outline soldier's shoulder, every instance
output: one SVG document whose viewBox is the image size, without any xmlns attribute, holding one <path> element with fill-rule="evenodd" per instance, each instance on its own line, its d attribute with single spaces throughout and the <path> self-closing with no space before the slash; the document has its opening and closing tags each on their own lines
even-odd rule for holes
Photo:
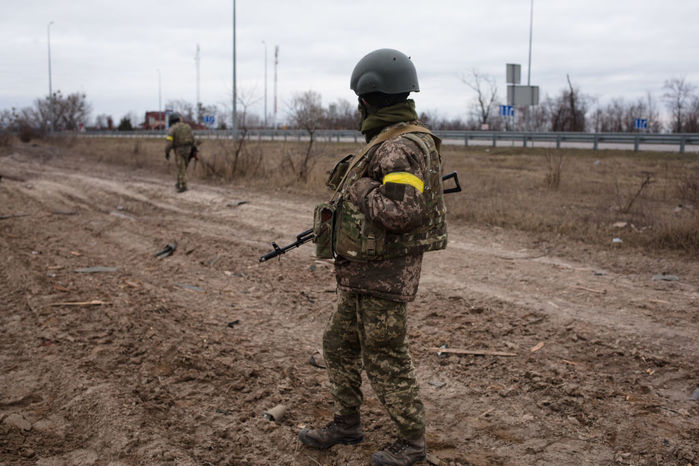
<svg viewBox="0 0 699 466">
<path fill-rule="evenodd" d="M 418 144 L 413 138 L 414 137 L 407 134 L 419 136 L 422 140 L 422 133 L 405 133 L 387 140 L 381 143 L 376 150 L 377 154 L 382 154 L 384 155 L 393 154 L 417 153 L 422 151 L 421 150 Z M 429 137 L 426 133 L 425 136 Z"/>
</svg>

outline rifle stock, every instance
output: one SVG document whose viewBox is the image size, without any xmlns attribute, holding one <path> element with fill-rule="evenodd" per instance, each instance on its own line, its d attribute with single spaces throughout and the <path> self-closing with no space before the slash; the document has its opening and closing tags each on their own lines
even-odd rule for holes
<svg viewBox="0 0 699 466">
<path fill-rule="evenodd" d="M 264 255 L 259 258 L 258 262 L 265 262 L 275 257 L 285 254 L 288 250 L 293 249 L 313 240 L 314 236 L 313 229 L 311 228 L 301 233 L 296 236 L 296 241 L 284 247 L 279 247 L 276 242 L 272 242 L 273 250 Z M 458 178 L 457 172 L 454 171 L 442 176 L 442 181 L 446 181 L 453 178 L 456 186 L 443 190 L 444 194 L 460 192 L 461 188 Z"/>
</svg>

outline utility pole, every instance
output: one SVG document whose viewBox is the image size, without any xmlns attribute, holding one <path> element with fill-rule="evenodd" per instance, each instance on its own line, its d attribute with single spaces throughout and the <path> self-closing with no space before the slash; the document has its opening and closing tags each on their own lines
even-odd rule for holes
<svg viewBox="0 0 699 466">
<path fill-rule="evenodd" d="M 234 140 L 237 139 L 236 103 L 237 98 L 236 87 L 236 18 L 236 0 L 233 0 L 232 4 L 233 8 L 233 41 L 232 46 L 233 50 L 232 54 L 233 62 L 233 81 L 232 104 L 232 136 Z"/>
<path fill-rule="evenodd" d="M 277 84 L 278 80 L 277 75 L 278 62 L 279 50 L 278 44 L 275 48 L 274 74 L 274 107 L 273 112 L 274 110 L 274 129 L 277 129 Z"/>
<path fill-rule="evenodd" d="M 267 43 L 263 40 L 262 42 L 265 48 L 264 59 L 264 127 L 267 128 Z"/>
<path fill-rule="evenodd" d="M 528 67 L 528 71 L 527 86 L 530 87 L 531 85 L 531 64 L 532 46 L 533 24 L 533 0 L 530 0 L 530 23 L 529 46 Z M 526 114 L 526 130 L 529 131 L 530 129 L 530 113 L 531 105 L 528 104 Z"/>
<path fill-rule="evenodd" d="M 531 66 L 532 46 L 533 24 L 533 0 L 531 0 L 530 5 L 530 24 L 529 45 L 528 68 L 528 73 L 527 86 L 531 86 Z"/>
<path fill-rule="evenodd" d="M 52 81 L 51 58 L 50 33 L 50 28 L 54 21 L 50 21 L 47 26 L 47 32 L 48 54 L 48 70 L 49 92 L 49 131 L 51 135 L 53 135 L 54 129 L 54 111 L 53 104 Z"/>
<path fill-rule="evenodd" d="M 198 43 L 196 49 L 195 61 L 196 63 L 196 113 L 197 123 L 201 123 L 201 117 L 200 110 L 201 106 L 200 101 L 200 48 Z"/>
</svg>

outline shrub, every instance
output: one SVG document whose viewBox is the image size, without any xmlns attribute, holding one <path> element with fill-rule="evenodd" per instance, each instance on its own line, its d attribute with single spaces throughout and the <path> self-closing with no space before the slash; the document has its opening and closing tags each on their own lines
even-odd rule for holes
<svg viewBox="0 0 699 466">
<path fill-rule="evenodd" d="M 36 130 L 30 126 L 25 124 L 20 127 L 18 134 L 20 141 L 24 143 L 29 143 L 33 139 L 35 139 L 38 135 Z"/>
</svg>

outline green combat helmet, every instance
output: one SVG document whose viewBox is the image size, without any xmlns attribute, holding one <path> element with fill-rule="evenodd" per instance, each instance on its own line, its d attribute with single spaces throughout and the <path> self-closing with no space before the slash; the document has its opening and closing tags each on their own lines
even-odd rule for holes
<svg viewBox="0 0 699 466">
<path fill-rule="evenodd" d="M 385 48 L 373 51 L 362 58 L 356 65 L 351 76 L 350 87 L 358 96 L 376 92 L 387 94 L 399 94 L 413 92 L 419 92 L 419 88 L 416 70 L 409 57 L 397 50 Z"/>
<path fill-rule="evenodd" d="M 181 118 L 179 114 L 175 112 L 174 112 L 169 115 L 168 124 L 170 126 L 171 126 L 181 120 Z"/>
</svg>

